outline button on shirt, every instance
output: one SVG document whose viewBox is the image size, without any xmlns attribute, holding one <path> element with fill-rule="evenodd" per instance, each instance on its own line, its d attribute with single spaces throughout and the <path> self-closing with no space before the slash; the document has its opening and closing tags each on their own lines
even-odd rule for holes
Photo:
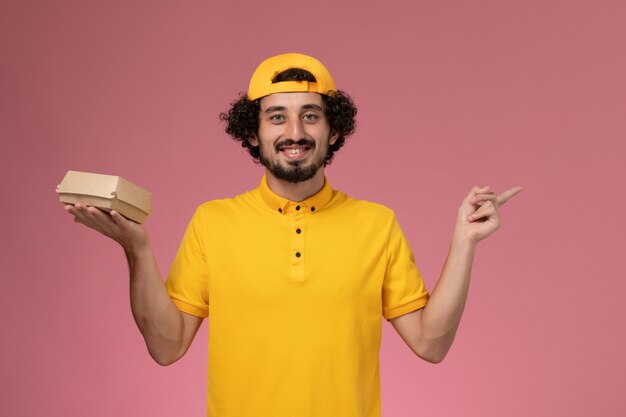
<svg viewBox="0 0 626 417">
<path fill-rule="evenodd" d="M 264 177 L 258 188 L 234 198 L 208 202 L 198 208 L 188 227 L 168 277 L 167 288 L 178 310 L 209 319 L 208 414 L 213 417 L 247 416 L 264 417 L 311 416 L 380 417 L 380 390 L 378 360 L 383 318 L 389 319 L 422 308 L 429 299 L 409 246 L 392 211 L 381 205 L 353 199 L 331 188 L 327 181 L 319 192 L 304 201 L 294 202 L 273 194 Z"/>
</svg>

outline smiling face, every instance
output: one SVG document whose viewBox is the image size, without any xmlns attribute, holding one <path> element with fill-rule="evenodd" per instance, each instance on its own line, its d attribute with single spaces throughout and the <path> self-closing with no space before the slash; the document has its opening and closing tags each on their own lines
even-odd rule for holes
<svg viewBox="0 0 626 417">
<path fill-rule="evenodd" d="M 327 157 L 329 144 L 333 144 L 337 138 L 337 134 L 332 134 L 325 112 L 324 103 L 321 96 L 316 93 L 277 93 L 262 98 L 260 104 L 258 136 L 250 141 L 254 146 L 260 146 L 260 161 L 267 169 L 269 174 L 280 180 L 295 183 L 306 181 L 318 175 L 323 176 L 323 168 Z"/>
</svg>

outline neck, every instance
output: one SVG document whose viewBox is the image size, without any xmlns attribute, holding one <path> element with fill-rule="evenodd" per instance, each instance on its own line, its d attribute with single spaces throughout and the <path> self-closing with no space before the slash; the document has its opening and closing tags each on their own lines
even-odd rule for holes
<svg viewBox="0 0 626 417">
<path fill-rule="evenodd" d="M 315 194 L 323 188 L 324 184 L 324 172 L 323 168 L 320 168 L 312 179 L 301 182 L 293 183 L 278 179 L 266 170 L 266 176 L 268 187 L 276 194 L 291 201 L 300 202 Z"/>
</svg>

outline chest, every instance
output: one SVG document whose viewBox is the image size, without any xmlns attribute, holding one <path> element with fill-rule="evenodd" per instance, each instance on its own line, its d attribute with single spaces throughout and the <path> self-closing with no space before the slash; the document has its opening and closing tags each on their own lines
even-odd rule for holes
<svg viewBox="0 0 626 417">
<path fill-rule="evenodd" d="M 355 216 L 346 215 L 340 218 L 326 218 L 320 215 L 272 216 L 260 222 L 246 224 L 246 219 L 232 218 L 211 231 L 206 250 L 209 270 L 209 304 L 219 308 L 220 300 L 231 300 L 261 309 L 267 309 L 277 304 L 290 305 L 296 310 L 303 309 L 302 305 L 312 305 L 320 309 L 349 309 L 360 308 L 379 309 L 382 284 L 386 267 L 387 232 L 374 222 Z"/>
</svg>

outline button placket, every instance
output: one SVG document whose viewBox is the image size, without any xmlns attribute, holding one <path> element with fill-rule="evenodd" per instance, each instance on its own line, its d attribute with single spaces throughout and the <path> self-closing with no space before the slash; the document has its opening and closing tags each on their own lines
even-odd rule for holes
<svg viewBox="0 0 626 417">
<path fill-rule="evenodd" d="M 291 207 L 289 211 L 291 227 L 290 233 L 291 247 L 291 251 L 290 255 L 291 261 L 291 281 L 300 282 L 304 281 L 305 249 L 305 233 L 306 219 L 305 212 L 306 212 L 300 204 Z"/>
</svg>

